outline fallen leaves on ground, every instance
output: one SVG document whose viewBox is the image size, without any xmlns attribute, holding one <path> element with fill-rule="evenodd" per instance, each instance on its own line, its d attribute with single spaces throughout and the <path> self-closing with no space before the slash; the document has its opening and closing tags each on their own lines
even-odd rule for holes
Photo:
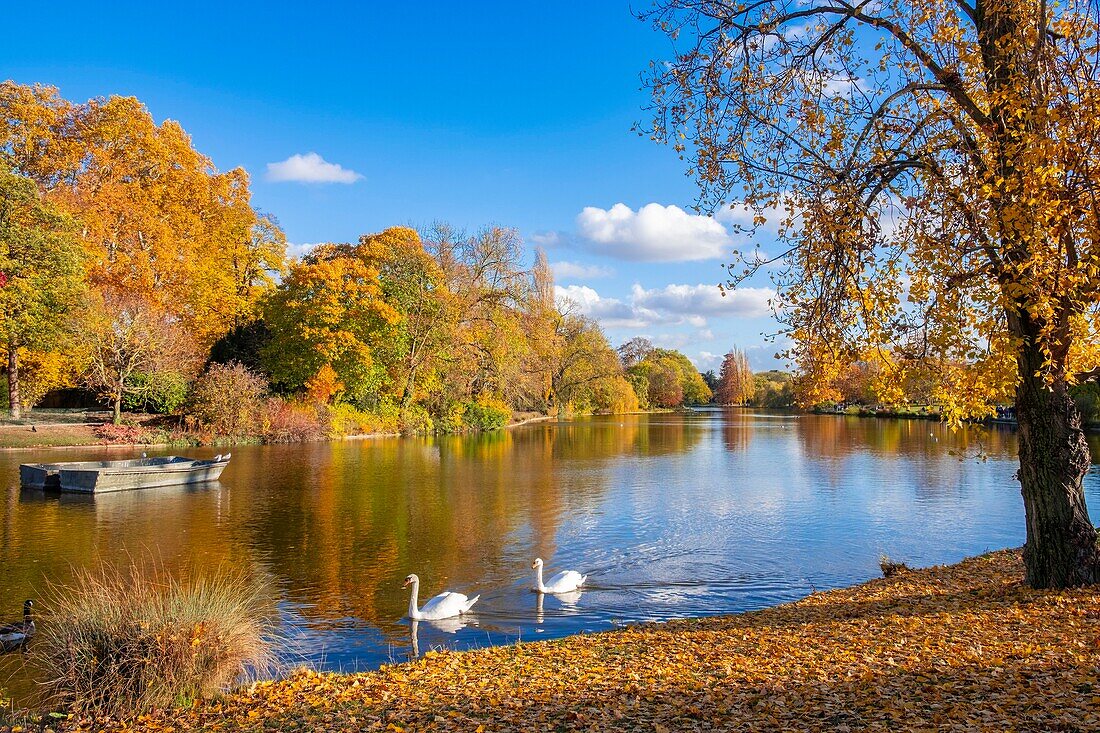
<svg viewBox="0 0 1100 733">
<path fill-rule="evenodd" d="M 139 719 L 127 725 L 92 721 L 72 722 L 69 729 L 84 731 L 422 731 L 583 730 L 698 731 L 709 730 L 1100 731 L 1100 588 L 1037 592 L 1022 585 L 1023 569 L 1018 551 L 1002 551 L 950 566 L 907 572 L 847 589 L 814 594 L 800 602 L 735 616 L 642 625 L 609 632 L 465 652 L 434 652 L 417 661 L 360 674 L 321 674 L 304 671 L 192 709 Z"/>
</svg>

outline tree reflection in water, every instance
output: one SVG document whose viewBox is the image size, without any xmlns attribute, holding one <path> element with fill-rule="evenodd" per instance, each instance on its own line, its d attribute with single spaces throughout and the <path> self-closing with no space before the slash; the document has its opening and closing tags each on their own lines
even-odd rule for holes
<svg viewBox="0 0 1100 733">
<path fill-rule="evenodd" d="M 683 414 L 615 416 L 536 424 L 490 434 L 234 448 L 234 458 L 219 484 L 84 497 L 20 492 L 18 463 L 128 456 L 124 451 L 43 451 L 0 454 L 0 476 L 8 487 L 0 512 L 0 598 L 40 597 L 46 581 L 66 582 L 73 568 L 131 557 L 154 556 L 168 571 L 193 572 L 225 565 L 258 565 L 276 578 L 285 618 L 309 660 L 334 668 L 364 668 L 389 660 L 396 649 L 468 646 L 605 628 L 613 621 L 707 614 L 756 607 L 873 576 L 882 552 L 914 564 L 940 562 L 1023 541 L 1022 508 L 1014 481 L 1016 440 L 1012 430 L 965 428 L 953 433 L 937 422 L 793 415 L 739 409 Z M 400 584 L 409 571 L 419 573 L 425 598 L 447 589 L 483 596 L 474 619 L 455 629 L 405 625 L 408 596 Z M 553 565 L 590 573 L 591 588 L 576 598 L 530 596 L 530 562 L 539 555 Z M 18 695 L 30 687 L 18 676 L 7 686 Z M 1096 504 L 1096 476 L 1088 476 L 1089 502 Z M 20 665 L 9 656 L 0 675 Z M 185 453 L 211 456 L 215 448 Z M 973 458 L 980 447 L 989 461 Z"/>
</svg>

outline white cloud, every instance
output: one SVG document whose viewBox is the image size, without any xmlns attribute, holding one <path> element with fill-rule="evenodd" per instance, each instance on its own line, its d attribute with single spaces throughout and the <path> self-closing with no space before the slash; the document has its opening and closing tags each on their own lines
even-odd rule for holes
<svg viewBox="0 0 1100 733">
<path fill-rule="evenodd" d="M 588 279 L 614 276 L 614 271 L 610 268 L 594 265 L 585 265 L 581 263 L 567 261 L 551 262 L 550 267 L 555 277 L 560 280 L 577 279 Z"/>
<path fill-rule="evenodd" d="M 579 234 L 588 241 L 591 249 L 608 256 L 631 261 L 669 262 L 714 259 L 727 255 L 733 244 L 729 234 L 720 222 L 711 217 L 690 214 L 674 205 L 665 206 L 655 203 L 648 204 L 635 211 L 621 202 L 606 210 L 595 207 L 585 207 L 576 219 Z"/>
<path fill-rule="evenodd" d="M 715 354 L 707 351 L 699 351 L 698 356 L 691 360 L 701 372 L 711 369 L 716 369 L 720 366 L 724 356 L 719 354 Z"/>
<path fill-rule="evenodd" d="M 286 253 L 289 258 L 301 259 L 320 243 L 289 243 L 288 241 Z"/>
<path fill-rule="evenodd" d="M 325 161 L 320 155 L 314 152 L 303 154 L 295 154 L 283 161 L 267 164 L 267 180 L 274 182 L 335 183 L 352 184 L 364 177 L 363 176 L 338 164 Z"/>
<path fill-rule="evenodd" d="M 538 245 L 550 248 L 558 247 L 564 243 L 564 239 L 560 233 L 556 231 L 549 231 L 545 232 L 529 234 L 528 239 Z"/>
<path fill-rule="evenodd" d="M 610 328 L 643 328 L 650 324 L 638 316 L 631 305 L 615 298 L 607 298 L 600 296 L 598 292 L 590 287 L 582 285 L 570 285 L 568 286 L 555 286 L 555 299 L 560 308 L 574 307 L 579 313 L 597 320 L 602 326 Z"/>
<path fill-rule="evenodd" d="M 706 327 L 708 317 L 755 318 L 772 314 L 769 301 L 775 294 L 771 288 L 740 288 L 723 296 L 716 285 L 686 285 L 672 284 L 662 288 L 646 289 L 636 283 L 632 289 L 629 301 L 601 296 L 595 289 L 584 285 L 555 286 L 555 296 L 559 303 L 565 305 L 571 304 L 580 313 L 595 319 L 604 327 L 642 329 L 657 325 L 689 325 L 698 329 L 700 338 L 713 335 Z"/>
<path fill-rule="evenodd" d="M 772 311 L 769 302 L 776 294 L 772 288 L 741 287 L 723 294 L 717 286 L 708 284 L 690 285 L 671 284 L 660 289 L 646 290 L 636 283 L 632 292 L 632 301 L 638 307 L 652 311 L 696 317 L 705 316 L 721 316 L 741 318 L 753 318 L 770 315 Z"/>
</svg>

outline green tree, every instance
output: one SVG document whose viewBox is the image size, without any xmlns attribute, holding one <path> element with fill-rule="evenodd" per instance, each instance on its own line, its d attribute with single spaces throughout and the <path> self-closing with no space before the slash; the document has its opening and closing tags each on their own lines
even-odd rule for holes
<svg viewBox="0 0 1100 733">
<path fill-rule="evenodd" d="M 81 264 L 81 251 L 74 234 L 74 222 L 42 198 L 32 180 L 12 173 L 0 157 L 0 336 L 6 348 L 10 415 L 19 419 L 24 407 L 20 392 L 20 349 L 29 348 L 39 351 L 47 351 L 56 347 L 69 330 L 69 315 L 78 302 L 83 288 L 83 270 Z"/>
<path fill-rule="evenodd" d="M 449 359 L 458 315 L 455 306 L 455 300 L 446 286 L 443 270 L 425 249 L 417 232 L 411 228 L 395 227 L 381 233 L 361 236 L 359 248 L 370 263 L 378 269 L 382 296 L 398 315 L 378 339 L 374 349 L 387 368 L 391 384 L 389 390 L 402 406 L 407 408 L 418 396 L 418 387 L 425 382 L 438 387 L 438 372 Z"/>
<path fill-rule="evenodd" d="M 790 408 L 794 403 L 794 397 L 792 381 L 792 377 L 789 373 L 773 370 L 754 374 L 755 392 L 752 404 L 757 406 L 771 408 Z"/>
</svg>

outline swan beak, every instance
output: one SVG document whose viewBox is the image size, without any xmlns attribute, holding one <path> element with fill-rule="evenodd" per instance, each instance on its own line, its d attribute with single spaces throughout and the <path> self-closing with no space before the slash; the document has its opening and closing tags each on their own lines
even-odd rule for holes
<svg viewBox="0 0 1100 733">
<path fill-rule="evenodd" d="M 532 563 L 531 568 L 533 569 L 537 568 L 537 563 Z"/>
<path fill-rule="evenodd" d="M 409 586 L 411 582 L 412 581 L 405 580 L 402 586 L 402 588 L 405 588 Z"/>
</svg>

